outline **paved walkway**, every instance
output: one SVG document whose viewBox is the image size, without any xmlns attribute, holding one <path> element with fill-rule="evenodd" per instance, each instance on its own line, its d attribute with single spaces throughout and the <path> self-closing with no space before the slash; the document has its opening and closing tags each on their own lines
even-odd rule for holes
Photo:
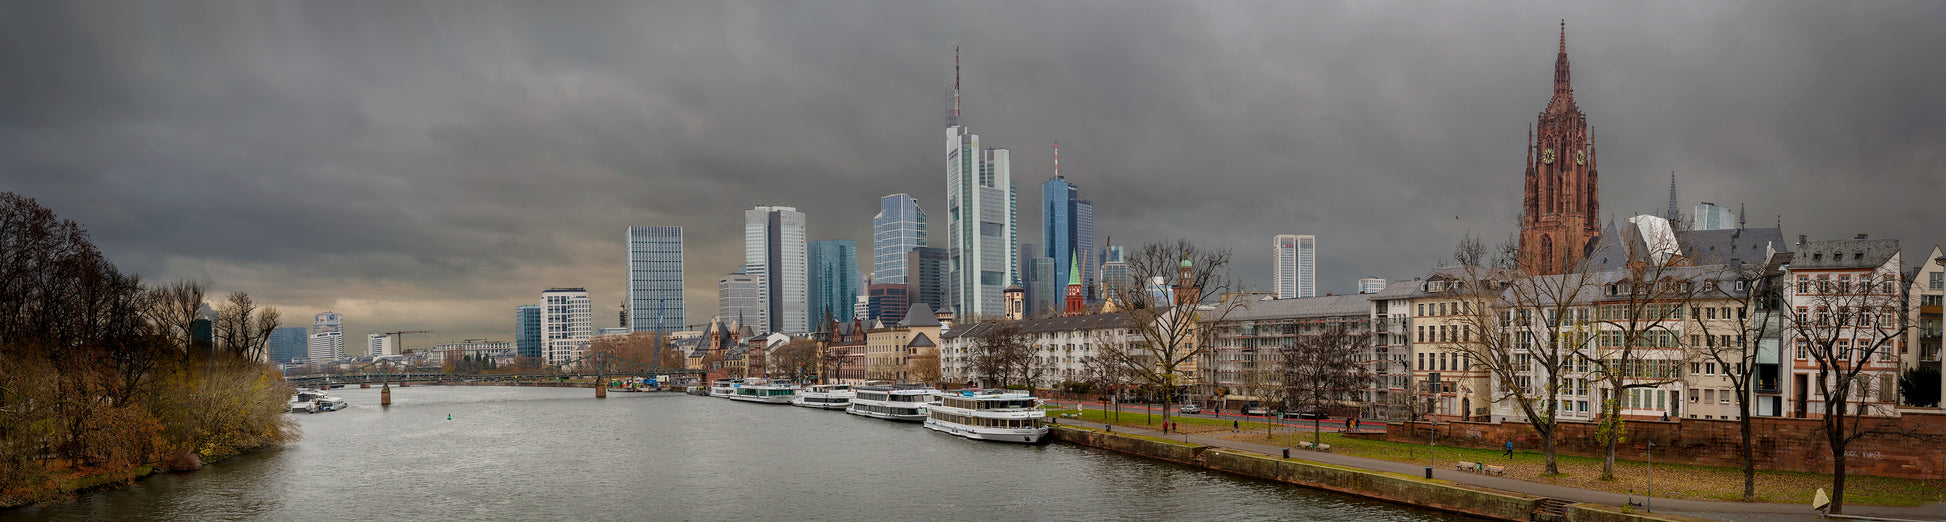
<svg viewBox="0 0 1946 522">
<path fill-rule="evenodd" d="M 1653 510 L 1723 520 L 1819 520 L 1816 512 L 1801 504 L 1747 503 L 1666 499 L 1652 499 Z M 1526 481 L 1517 479 L 1435 468 L 1433 478 L 1503 490 L 1566 500 L 1622 506 L 1631 501 L 1642 503 L 1644 497 Z M 1424 476 L 1426 466 L 1292 448 L 1293 458 L 1370 470 L 1392 472 L 1415 476 Z M 1280 455 L 1284 447 L 1225 439 L 1205 434 L 1162 433 L 1158 430 L 1117 425 L 1114 430 L 1118 432 L 1185 441 L 1190 443 L 1248 451 L 1268 455 Z M 1918 520 L 1946 520 L 1946 502 L 1915 507 L 1846 506 L 1846 515 Z M 1103 424 L 1072 419 L 1059 419 L 1060 424 L 1101 428 Z M 1451 466 L 1453 462 L 1447 461 L 1442 465 Z"/>
</svg>

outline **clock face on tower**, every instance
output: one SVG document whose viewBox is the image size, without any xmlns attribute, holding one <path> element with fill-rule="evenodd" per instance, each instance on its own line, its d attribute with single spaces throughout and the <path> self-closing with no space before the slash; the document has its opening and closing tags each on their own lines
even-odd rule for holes
<svg viewBox="0 0 1946 522">
<path fill-rule="evenodd" d="M 1541 158 L 1544 164 L 1551 164 L 1555 161 L 1556 154 L 1553 148 L 1546 148 L 1543 152 Z"/>
<path fill-rule="evenodd" d="M 1579 150 L 1575 152 L 1575 160 L 1577 165 L 1584 165 L 1586 161 L 1586 155 L 1585 151 Z"/>
</svg>

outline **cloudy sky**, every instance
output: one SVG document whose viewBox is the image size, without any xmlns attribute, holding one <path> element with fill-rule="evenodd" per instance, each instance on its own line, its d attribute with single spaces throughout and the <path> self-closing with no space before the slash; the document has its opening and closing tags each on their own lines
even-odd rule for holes
<svg viewBox="0 0 1946 522">
<path fill-rule="evenodd" d="M 1270 285 L 1270 237 L 1281 232 L 1318 235 L 1320 292 L 1351 292 L 1358 277 L 1411 278 L 1446 256 L 1462 233 L 1507 237 L 1520 203 L 1523 139 L 1548 97 L 1560 23 L 1565 18 L 1577 99 L 1596 130 L 1605 214 L 1660 213 L 1676 170 L 1685 207 L 1703 201 L 1747 208 L 1750 222 L 1823 239 L 1862 233 L 1905 239 L 1908 264 L 1946 237 L 1946 30 L 1946 3 L 1516 3 L 1116 2 L 646 2 L 613 4 L 444 2 L 28 3 L 9 6 L 0 34 L 0 190 L 21 192 L 84 224 L 118 265 L 152 279 L 198 278 L 219 291 L 248 291 L 300 325 L 324 309 L 345 313 L 349 337 L 396 329 L 436 329 L 434 339 L 511 338 L 513 310 L 550 286 L 587 286 L 596 302 L 596 327 L 613 326 L 622 285 L 626 225 L 683 225 L 687 235 L 687 303 L 693 323 L 715 312 L 715 278 L 741 264 L 741 211 L 759 204 L 794 205 L 807 214 L 809 239 L 868 239 L 879 195 L 913 193 L 943 228 L 944 122 L 954 46 L 963 48 L 963 120 L 990 145 L 1013 149 L 1023 241 L 1039 244 L 1039 183 L 1050 175 L 1052 142 L 1062 142 L 1064 174 L 1095 202 L 1099 236 L 1129 245 L 1181 237 L 1236 251 L 1235 274 L 1260 289 Z"/>
</svg>

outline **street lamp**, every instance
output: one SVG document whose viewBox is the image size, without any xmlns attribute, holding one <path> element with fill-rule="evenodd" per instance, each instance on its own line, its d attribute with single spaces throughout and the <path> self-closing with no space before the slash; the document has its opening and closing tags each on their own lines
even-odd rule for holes
<svg viewBox="0 0 1946 522">
<path fill-rule="evenodd" d="M 1654 443 L 1650 440 L 1647 444 L 1647 467 L 1648 465 L 1647 476 L 1648 481 L 1647 490 L 1647 496 L 1645 499 L 1645 507 L 1647 512 L 1653 512 L 1652 502 L 1653 496 L 1653 453 Z"/>
</svg>

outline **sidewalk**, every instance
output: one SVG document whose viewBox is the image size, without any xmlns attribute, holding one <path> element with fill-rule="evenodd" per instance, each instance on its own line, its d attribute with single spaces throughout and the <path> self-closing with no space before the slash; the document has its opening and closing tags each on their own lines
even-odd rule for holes
<svg viewBox="0 0 1946 522">
<path fill-rule="evenodd" d="M 1820 520 L 1817 514 L 1804 504 L 1747 503 L 1667 499 L 1657 498 L 1651 503 L 1656 511 L 1727 520 Z M 1502 490 L 1580 502 L 1588 502 L 1619 506 L 1626 505 L 1631 499 L 1640 504 L 1644 497 L 1541 483 L 1435 468 L 1433 478 Z M 1292 458 L 1376 471 L 1392 472 L 1418 477 L 1424 476 L 1426 466 L 1342 455 L 1292 448 Z M 1283 447 L 1224 439 L 1207 435 L 1173 433 L 1165 434 L 1158 430 L 1117 425 L 1114 432 L 1186 441 L 1190 443 L 1247 451 L 1272 456 L 1282 455 Z M 1846 515 L 1918 520 L 1946 520 L 1946 502 L 1914 507 L 1846 506 Z M 1072 419 L 1059 419 L 1058 424 L 1102 428 L 1103 424 Z M 1449 467 L 1453 462 L 1441 462 Z"/>
</svg>

